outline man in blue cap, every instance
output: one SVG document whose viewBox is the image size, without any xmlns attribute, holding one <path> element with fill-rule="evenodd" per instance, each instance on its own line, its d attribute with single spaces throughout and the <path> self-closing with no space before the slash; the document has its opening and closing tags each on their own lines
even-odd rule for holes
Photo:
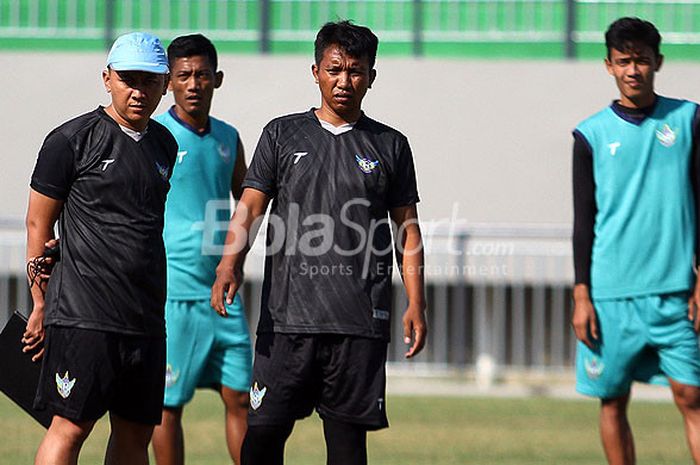
<svg viewBox="0 0 700 465">
<path fill-rule="evenodd" d="M 44 358 L 34 406 L 48 409 L 54 417 L 37 453 L 34 464 L 76 465 L 80 449 L 98 419 L 109 411 L 111 430 L 105 464 L 148 464 L 147 448 L 155 425 L 160 422 L 164 387 L 165 357 L 165 255 L 162 237 L 165 200 L 178 146 L 167 129 L 150 118 L 165 93 L 169 69 L 165 52 L 157 37 L 144 33 L 132 33 L 119 37 L 112 46 L 102 78 L 112 103 L 64 123 L 48 135 L 40 151 L 32 177 L 27 219 L 27 255 L 30 268 L 53 235 L 54 224 L 58 221 L 61 259 L 56 265 L 47 286 L 32 281 L 33 308 L 23 340 L 26 351 L 39 350 L 34 359 Z"/>
</svg>

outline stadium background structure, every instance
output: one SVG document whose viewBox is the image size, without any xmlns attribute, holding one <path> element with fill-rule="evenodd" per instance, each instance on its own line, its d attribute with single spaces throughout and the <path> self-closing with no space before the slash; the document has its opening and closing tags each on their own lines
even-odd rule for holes
<svg viewBox="0 0 700 465">
<path fill-rule="evenodd" d="M 655 23 L 664 34 L 664 51 L 670 58 L 697 60 L 700 56 L 700 3 L 690 0 L 237 0 L 156 0 L 145 2 L 134 0 L 0 0 L 0 49 L 77 50 L 97 50 L 108 46 L 116 35 L 133 30 L 149 30 L 167 41 L 186 31 L 199 31 L 214 39 L 222 52 L 251 53 L 309 53 L 314 35 L 319 25 L 330 20 L 349 18 L 372 28 L 382 40 L 381 55 L 442 57 L 555 58 L 597 58 L 603 32 L 611 21 L 620 16 L 640 16 Z"/>
</svg>

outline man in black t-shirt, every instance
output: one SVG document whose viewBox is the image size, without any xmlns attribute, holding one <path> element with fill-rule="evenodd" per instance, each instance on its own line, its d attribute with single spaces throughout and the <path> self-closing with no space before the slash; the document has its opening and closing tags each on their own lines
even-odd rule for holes
<svg viewBox="0 0 700 465">
<path fill-rule="evenodd" d="M 147 448 L 154 425 L 160 421 L 164 388 L 165 332 L 163 312 L 165 297 L 165 257 L 162 237 L 164 205 L 178 145 L 166 128 L 149 119 L 166 90 L 168 69 L 166 54 L 157 37 L 143 33 L 131 33 L 118 38 L 110 51 L 103 81 L 112 103 L 69 121 L 50 132 L 41 148 L 32 178 L 27 219 L 27 255 L 31 270 L 58 221 L 61 259 L 55 266 L 47 287 L 32 280 L 33 308 L 23 340 L 26 352 L 40 347 L 45 335 L 45 353 L 39 352 L 35 358 L 44 358 L 34 407 L 48 409 L 55 416 L 37 452 L 35 464 L 76 464 L 80 448 L 97 420 L 109 411 L 112 430 L 104 463 L 148 464 Z"/>
<path fill-rule="evenodd" d="M 364 115 L 360 105 L 376 74 L 374 68 L 378 39 L 369 29 L 344 22 L 326 24 L 317 35 L 312 73 L 321 90 L 321 108 L 275 119 L 264 128 L 244 184 L 244 191 L 231 222 L 226 251 L 217 269 L 217 279 L 212 289 L 212 307 L 225 316 L 224 298 L 230 303 L 242 281 L 242 268 L 252 224 L 263 215 L 271 199 L 272 205 L 267 234 L 267 254 L 252 386 L 250 393 L 249 427 L 242 451 L 242 464 L 271 465 L 282 463 L 284 446 L 295 421 L 317 410 L 323 420 L 329 464 L 366 464 L 366 431 L 386 427 L 384 370 L 391 317 L 392 240 L 390 222 L 395 226 L 397 256 L 409 301 L 404 318 L 404 340 L 411 345 L 406 355 L 413 358 L 423 347 L 425 336 L 422 241 L 417 219 L 418 197 L 412 155 L 405 135 Z"/>
</svg>

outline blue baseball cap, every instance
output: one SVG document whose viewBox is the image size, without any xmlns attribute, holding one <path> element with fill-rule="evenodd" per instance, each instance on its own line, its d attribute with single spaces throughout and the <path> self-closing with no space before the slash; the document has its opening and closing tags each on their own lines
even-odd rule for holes
<svg viewBox="0 0 700 465">
<path fill-rule="evenodd" d="M 151 34 L 143 32 L 132 32 L 121 36 L 116 39 L 112 46 L 107 59 L 107 66 L 117 71 L 141 71 L 159 74 L 167 74 L 169 70 L 168 62 L 166 53 L 159 39 L 155 36 Z"/>
</svg>

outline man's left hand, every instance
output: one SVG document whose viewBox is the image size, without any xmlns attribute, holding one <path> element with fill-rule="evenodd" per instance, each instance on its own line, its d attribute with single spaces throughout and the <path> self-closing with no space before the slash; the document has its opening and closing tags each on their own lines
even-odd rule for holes
<svg viewBox="0 0 700 465">
<path fill-rule="evenodd" d="M 413 343 L 405 355 L 406 358 L 411 358 L 418 354 L 424 347 L 427 334 L 427 325 L 425 319 L 425 309 L 418 306 L 409 305 L 403 317 L 404 335 L 404 341 L 406 345 L 410 344 L 413 336 Z"/>
</svg>

